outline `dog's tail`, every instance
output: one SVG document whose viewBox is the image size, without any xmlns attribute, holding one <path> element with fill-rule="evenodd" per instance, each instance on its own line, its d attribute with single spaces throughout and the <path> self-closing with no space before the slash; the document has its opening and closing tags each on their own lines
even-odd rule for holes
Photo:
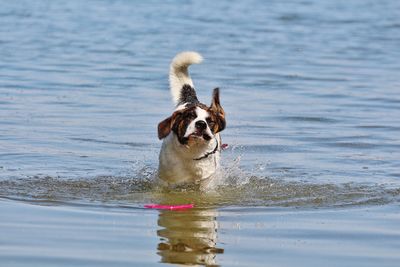
<svg viewBox="0 0 400 267">
<path fill-rule="evenodd" d="M 172 61 L 170 66 L 169 81 L 170 85 L 170 89 L 173 101 L 177 105 L 182 102 L 182 89 L 186 86 L 184 85 L 189 85 L 192 89 L 194 94 L 194 86 L 191 78 L 188 71 L 188 67 L 192 64 L 197 64 L 201 63 L 203 59 L 201 55 L 196 52 L 189 51 L 187 52 L 182 52 L 176 55 Z"/>
</svg>

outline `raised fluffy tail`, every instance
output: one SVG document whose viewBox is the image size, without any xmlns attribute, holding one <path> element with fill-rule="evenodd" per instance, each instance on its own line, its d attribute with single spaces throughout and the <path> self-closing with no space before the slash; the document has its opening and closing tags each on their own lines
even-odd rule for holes
<svg viewBox="0 0 400 267">
<path fill-rule="evenodd" d="M 186 84 L 194 88 L 194 86 L 188 71 L 188 67 L 192 64 L 197 64 L 201 63 L 203 59 L 201 55 L 196 52 L 189 51 L 187 52 L 182 52 L 176 55 L 172 61 L 170 65 L 169 80 L 170 85 L 170 89 L 173 101 L 176 105 L 180 103 L 181 93 L 182 88 Z"/>
</svg>

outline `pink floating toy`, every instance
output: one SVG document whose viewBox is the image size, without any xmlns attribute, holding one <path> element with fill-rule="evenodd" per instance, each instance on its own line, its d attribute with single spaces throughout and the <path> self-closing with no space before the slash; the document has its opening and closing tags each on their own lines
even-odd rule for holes
<svg viewBox="0 0 400 267">
<path fill-rule="evenodd" d="M 189 209 L 194 207 L 194 204 L 190 204 L 176 205 L 170 205 L 152 204 L 148 204 L 143 206 L 145 207 L 143 208 L 154 209 L 171 210 L 176 210 Z"/>
</svg>

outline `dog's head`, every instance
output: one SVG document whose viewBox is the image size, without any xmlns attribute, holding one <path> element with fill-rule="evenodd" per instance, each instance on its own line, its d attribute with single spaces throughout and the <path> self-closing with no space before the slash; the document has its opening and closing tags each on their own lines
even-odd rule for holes
<svg viewBox="0 0 400 267">
<path fill-rule="evenodd" d="M 225 115 L 224 111 L 220 103 L 219 96 L 219 90 L 217 87 L 213 92 L 212 102 L 209 107 L 200 103 L 188 103 L 179 108 L 169 117 L 158 124 L 158 135 L 159 139 L 162 139 L 169 135 L 171 131 L 176 135 L 180 143 L 184 145 L 189 145 L 196 143 L 206 143 L 214 138 L 215 134 L 223 130 L 226 126 Z"/>
</svg>

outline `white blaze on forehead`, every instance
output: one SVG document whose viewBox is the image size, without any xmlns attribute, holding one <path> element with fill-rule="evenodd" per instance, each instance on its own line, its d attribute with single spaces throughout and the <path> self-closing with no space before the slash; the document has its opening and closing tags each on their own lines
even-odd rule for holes
<svg viewBox="0 0 400 267">
<path fill-rule="evenodd" d="M 209 116 L 209 112 L 199 107 L 196 107 L 196 113 L 197 117 L 189 124 L 186 130 L 184 137 L 187 137 L 196 131 L 195 123 L 198 121 L 206 121 L 206 120 Z M 207 124 L 207 126 L 206 133 L 211 136 L 213 136 L 213 134 L 212 133 Z"/>
<path fill-rule="evenodd" d="M 208 116 L 209 118 L 209 113 L 205 110 L 199 107 L 196 107 L 196 111 L 197 117 L 195 121 L 200 120 L 201 120 L 205 121 Z"/>
</svg>

